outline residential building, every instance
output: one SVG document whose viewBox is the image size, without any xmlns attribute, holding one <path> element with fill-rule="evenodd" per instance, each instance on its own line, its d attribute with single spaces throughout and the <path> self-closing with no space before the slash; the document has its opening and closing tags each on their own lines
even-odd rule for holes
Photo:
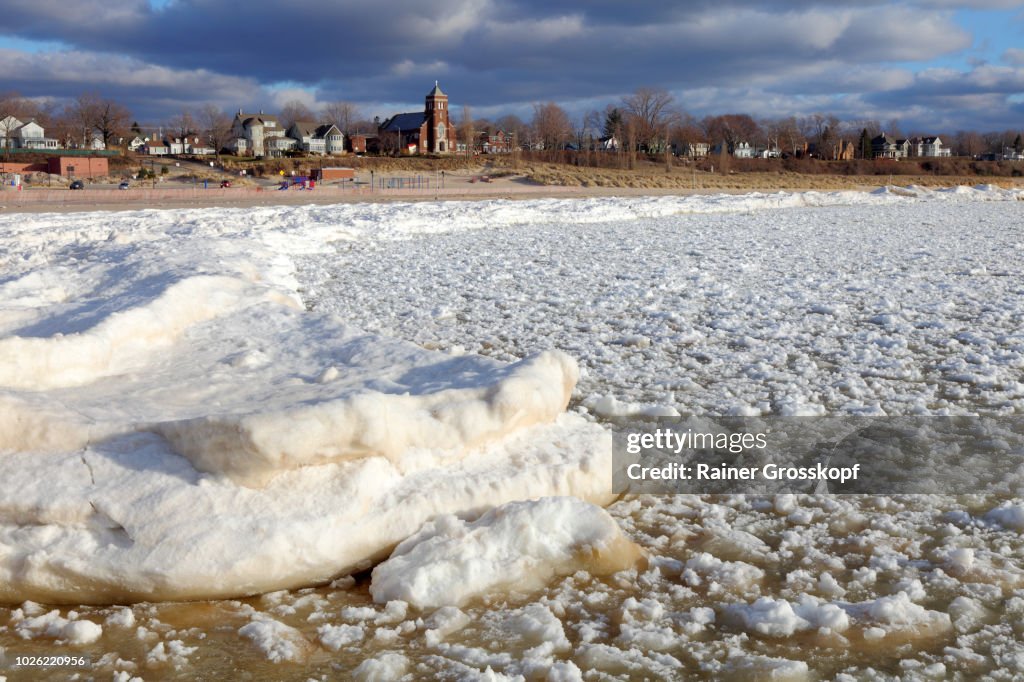
<svg viewBox="0 0 1024 682">
<path fill-rule="evenodd" d="M 294 147 L 294 140 L 284 141 L 285 131 L 281 126 L 276 116 L 268 115 L 261 111 L 257 114 L 246 114 L 240 109 L 232 123 L 231 138 L 227 146 L 235 153 L 239 155 L 251 155 L 256 157 L 273 156 L 280 156 L 285 151 Z"/>
<path fill-rule="evenodd" d="M 379 137 L 397 136 L 399 150 L 411 153 L 450 153 L 456 149 L 456 127 L 450 122 L 448 96 L 440 90 L 438 83 L 435 80 L 435 86 L 426 97 L 424 111 L 398 114 L 381 123 L 378 132 Z"/>
<path fill-rule="evenodd" d="M 693 158 L 698 158 L 707 156 L 710 152 L 711 146 L 709 143 L 703 142 L 686 142 L 682 144 L 681 151 L 681 155 Z"/>
<path fill-rule="evenodd" d="M 485 154 L 498 154 L 511 153 L 515 146 L 515 136 L 502 130 L 498 130 L 493 132 L 481 132 L 478 138 L 478 145 L 477 150 Z"/>
<path fill-rule="evenodd" d="M 941 139 L 937 136 L 920 138 L 919 147 L 919 156 L 930 157 L 947 157 L 951 156 L 951 149 L 943 145 Z"/>
<path fill-rule="evenodd" d="M 50 150 L 59 148 L 59 142 L 55 139 L 45 137 L 44 129 L 38 122 L 33 119 L 23 122 L 10 115 L 0 119 L 0 148 L 8 146 L 12 149 Z"/>
<path fill-rule="evenodd" d="M 193 155 L 211 155 L 216 153 L 215 149 L 201 138 L 198 136 L 191 136 L 185 139 L 185 153 Z"/>
<path fill-rule="evenodd" d="M 140 153 L 148 155 L 160 156 L 164 156 L 170 153 L 169 149 L 164 141 L 155 138 L 146 141 L 139 149 Z"/>
<path fill-rule="evenodd" d="M 287 134 L 289 138 L 296 140 L 296 146 L 306 152 L 323 155 L 345 153 L 344 136 L 336 126 L 330 123 L 322 124 L 306 121 L 293 123 L 288 129 Z"/>
<path fill-rule="evenodd" d="M 882 133 L 871 140 L 873 158 L 883 158 L 898 159 L 907 157 L 910 147 L 909 140 L 904 139 L 898 140 L 884 133 Z"/>
</svg>

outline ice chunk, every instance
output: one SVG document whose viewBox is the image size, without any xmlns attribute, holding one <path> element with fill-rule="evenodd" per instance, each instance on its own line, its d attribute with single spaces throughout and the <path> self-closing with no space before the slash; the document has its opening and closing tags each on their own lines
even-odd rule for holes
<svg viewBox="0 0 1024 682">
<path fill-rule="evenodd" d="M 240 482 L 261 485 L 282 470 L 380 455 L 393 460 L 414 447 L 464 451 L 501 438 L 518 429 L 554 420 L 566 407 L 579 373 L 574 361 L 563 353 L 548 351 L 510 366 L 494 383 L 464 388 L 451 388 L 417 395 L 369 393 L 281 410 L 236 416 L 212 416 L 161 424 L 155 429 L 201 471 L 225 474 Z"/>
<path fill-rule="evenodd" d="M 374 569 L 370 591 L 377 603 L 399 598 L 421 608 L 463 604 L 475 597 L 506 589 L 529 590 L 538 588 L 554 575 L 565 575 L 584 567 L 597 574 L 609 573 L 632 566 L 641 558 L 641 550 L 623 535 L 617 524 L 603 509 L 574 498 L 558 497 L 526 502 L 513 502 L 494 509 L 470 523 L 453 516 L 438 517 L 398 546 L 389 559 Z"/>
</svg>

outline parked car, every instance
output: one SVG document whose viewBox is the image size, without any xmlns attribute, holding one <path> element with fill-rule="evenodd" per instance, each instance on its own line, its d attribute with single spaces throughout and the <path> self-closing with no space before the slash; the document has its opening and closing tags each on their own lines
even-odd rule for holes
<svg viewBox="0 0 1024 682">
<path fill-rule="evenodd" d="M 84 182 L 81 180 L 75 180 L 69 185 L 69 189 L 74 190 L 83 190 L 85 186 Z"/>
<path fill-rule="evenodd" d="M 121 190 L 128 190 L 130 187 L 130 183 L 127 181 L 123 181 L 119 184 L 118 189 Z"/>
<path fill-rule="evenodd" d="M 220 186 L 222 188 L 229 188 L 232 186 L 230 180 L 225 180 L 221 181 Z"/>
</svg>

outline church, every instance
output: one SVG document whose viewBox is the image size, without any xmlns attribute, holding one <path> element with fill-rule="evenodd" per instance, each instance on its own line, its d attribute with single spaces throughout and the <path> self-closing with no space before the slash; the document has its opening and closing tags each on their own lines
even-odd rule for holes
<svg viewBox="0 0 1024 682">
<path fill-rule="evenodd" d="M 382 140 L 387 135 L 397 135 L 401 153 L 434 153 L 443 154 L 456 151 L 456 132 L 454 124 L 450 121 L 448 96 L 443 93 L 435 80 L 435 86 L 425 97 L 425 107 L 423 112 L 400 113 L 386 120 L 379 126 L 378 133 Z"/>
</svg>

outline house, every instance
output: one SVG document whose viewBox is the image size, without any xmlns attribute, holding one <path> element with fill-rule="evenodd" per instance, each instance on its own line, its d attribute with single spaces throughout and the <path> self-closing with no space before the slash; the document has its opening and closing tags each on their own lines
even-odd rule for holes
<svg viewBox="0 0 1024 682">
<path fill-rule="evenodd" d="M 246 114 L 240 109 L 233 121 L 231 131 L 231 139 L 227 145 L 230 150 L 239 155 L 251 155 L 256 157 L 273 156 L 280 156 L 286 151 L 295 147 L 295 140 L 285 140 L 285 131 L 281 126 L 276 116 L 264 114 L 261 110 L 258 114 Z"/>
<path fill-rule="evenodd" d="M 613 136 L 607 136 L 599 139 L 598 144 L 598 148 L 603 151 L 618 151 L 620 147 L 619 140 Z"/>
<path fill-rule="evenodd" d="M 705 142 L 687 142 L 682 145 L 681 154 L 688 157 L 695 158 L 706 157 L 710 153 L 711 145 Z"/>
<path fill-rule="evenodd" d="M 144 146 L 148 139 L 140 136 L 136 136 L 129 140 L 126 147 L 133 152 L 138 152 L 140 148 Z"/>
<path fill-rule="evenodd" d="M 139 148 L 139 152 L 146 155 L 163 156 L 169 154 L 169 150 L 164 141 L 154 138 L 155 139 L 148 140 Z"/>
<path fill-rule="evenodd" d="M 14 136 L 15 131 L 23 125 L 21 121 L 10 115 L 0 118 L 0 148 L 10 146 L 12 149 L 15 145 Z"/>
<path fill-rule="evenodd" d="M 484 154 L 500 154 L 511 153 L 515 146 L 515 135 L 501 130 L 491 132 L 482 132 L 479 136 L 477 149 Z"/>
<path fill-rule="evenodd" d="M 168 153 L 172 155 L 180 155 L 185 153 L 186 142 L 181 138 L 174 137 L 164 139 L 164 146 L 168 148 Z"/>
<path fill-rule="evenodd" d="M 1014 161 L 1019 161 L 1024 160 L 1024 152 L 1017 151 L 1015 147 L 1005 147 L 1002 156 L 1003 160 Z"/>
<path fill-rule="evenodd" d="M 448 96 L 440 90 L 437 81 L 426 97 L 424 111 L 398 114 L 384 121 L 378 128 L 378 135 L 383 140 L 397 137 L 397 149 L 411 153 L 450 153 L 456 149 L 456 129 L 449 119 L 449 107 Z"/>
<path fill-rule="evenodd" d="M 738 142 L 732 146 L 731 152 L 734 157 L 739 158 L 753 158 L 756 150 L 747 142 Z"/>
<path fill-rule="evenodd" d="M 38 150 L 55 149 L 59 148 L 58 140 L 45 137 L 44 130 L 34 119 L 30 119 L 14 131 L 15 146 L 25 149 L 33 149 Z"/>
<path fill-rule="evenodd" d="M 185 139 L 185 153 L 193 155 L 211 155 L 216 153 L 215 149 L 197 136 L 191 136 Z"/>
<path fill-rule="evenodd" d="M 294 123 L 287 129 L 287 136 L 296 141 L 296 147 L 310 153 L 323 155 L 344 153 L 344 136 L 336 126 L 330 123 L 322 124 L 307 121 Z"/>
<path fill-rule="evenodd" d="M 947 157 L 951 156 L 951 149 L 943 145 L 941 139 L 937 136 L 920 138 L 919 149 L 919 156 L 930 157 Z"/>
<path fill-rule="evenodd" d="M 56 149 L 60 147 L 59 142 L 55 139 L 45 137 L 43 126 L 33 119 L 23 122 L 12 116 L 8 115 L 0 120 L 0 149 L 5 147 L 36 150 Z"/>
<path fill-rule="evenodd" d="M 907 158 L 910 146 L 909 140 L 904 139 L 898 140 L 884 133 L 882 133 L 871 139 L 872 152 L 873 158 L 887 158 L 892 159 Z"/>
</svg>

